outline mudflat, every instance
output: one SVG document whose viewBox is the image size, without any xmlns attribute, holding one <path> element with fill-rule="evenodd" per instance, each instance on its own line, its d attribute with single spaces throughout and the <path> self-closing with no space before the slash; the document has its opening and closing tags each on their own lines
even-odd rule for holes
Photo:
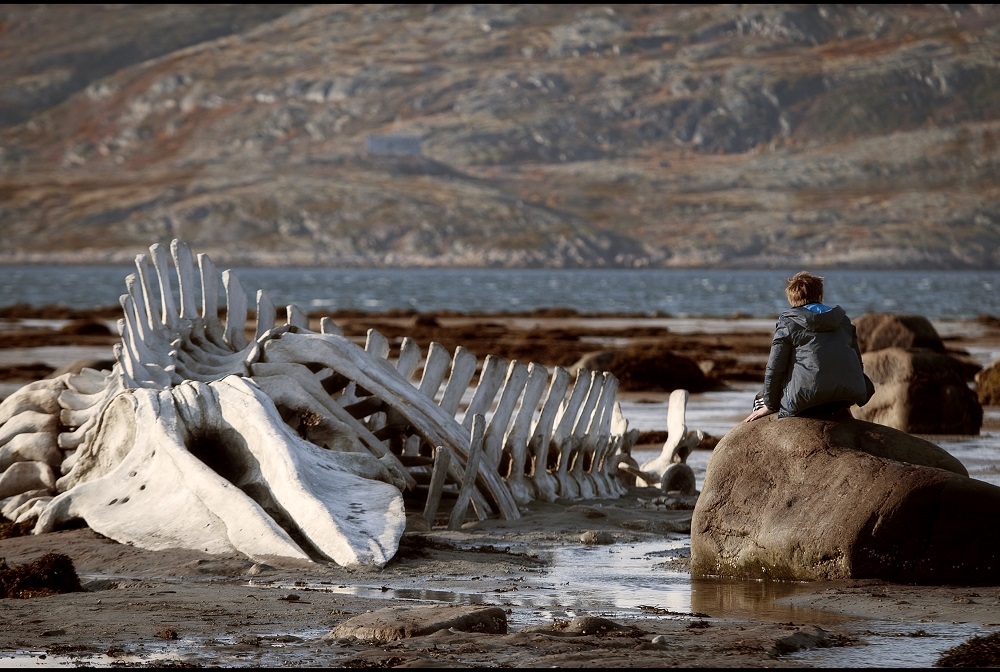
<svg viewBox="0 0 1000 672">
<path fill-rule="evenodd" d="M 609 594 L 628 589 L 616 583 L 608 566 L 617 554 L 634 553 L 635 546 L 667 540 L 690 519 L 690 511 L 653 510 L 648 505 L 659 493 L 638 489 L 617 500 L 531 504 L 516 521 L 484 520 L 457 530 L 407 531 L 396 556 L 382 569 L 349 569 L 326 563 L 254 563 L 241 556 L 220 556 L 180 550 L 148 551 L 113 542 L 86 528 L 0 540 L 0 555 L 10 565 L 33 561 L 49 552 L 70 556 L 85 590 L 42 597 L 0 600 L 0 665 L 66 661 L 81 666 L 336 667 L 805 667 L 797 652 L 820 648 L 862 647 L 889 622 L 923 645 L 936 623 L 967 624 L 979 638 L 1000 631 L 1000 587 L 955 587 L 894 585 L 879 581 L 845 581 L 801 585 L 775 601 L 786 607 L 755 616 L 726 603 L 724 592 L 706 591 L 719 599 L 692 600 L 690 610 L 672 610 L 666 601 L 644 604 L 626 613 L 608 613 L 597 596 L 589 609 L 569 586 L 551 578 L 550 550 L 584 546 L 592 559 L 592 580 L 607 572 Z M 354 617 L 392 606 L 438 606 L 443 605 L 502 606 L 508 622 L 504 634 L 465 632 L 455 628 L 389 641 L 330 636 L 334 630 Z M 686 548 L 649 565 L 653 581 L 689 571 Z M 621 629 L 590 632 L 571 627 L 581 617 L 605 618 Z M 873 666 L 896 666 L 896 661 L 872 659 Z M 519 599 L 522 594 L 543 595 L 534 602 Z"/>
</svg>

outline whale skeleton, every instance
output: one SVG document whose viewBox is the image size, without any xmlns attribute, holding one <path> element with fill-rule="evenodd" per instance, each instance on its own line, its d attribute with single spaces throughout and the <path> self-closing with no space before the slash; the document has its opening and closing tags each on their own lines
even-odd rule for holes
<svg viewBox="0 0 1000 672">
<path fill-rule="evenodd" d="M 452 353 L 432 342 L 424 353 L 412 338 L 403 338 L 394 357 L 388 339 L 372 328 L 362 346 L 351 339 L 327 316 L 311 331 L 308 316 L 294 304 L 286 306 L 284 322 L 264 290 L 257 290 L 255 311 L 248 312 L 247 294 L 233 271 L 218 273 L 209 258 L 176 239 L 168 247 L 157 243 L 135 258 L 136 272 L 127 276 L 111 370 L 84 369 L 26 385 L 0 403 L 0 512 L 11 521 L 34 523 L 34 534 L 57 530 L 76 518 L 110 539 L 152 550 L 180 547 L 215 553 L 236 551 L 256 560 L 298 559 L 380 567 L 393 557 L 407 522 L 407 507 L 428 526 L 460 527 L 469 517 L 518 519 L 521 507 L 535 500 L 618 498 L 635 479 L 618 466 L 635 463 L 629 454 L 639 432 L 629 427 L 616 400 L 618 381 L 611 373 L 581 369 L 574 378 L 568 371 L 489 355 L 482 361 L 461 345 Z M 219 305 L 220 277 L 225 295 L 224 317 Z"/>
</svg>

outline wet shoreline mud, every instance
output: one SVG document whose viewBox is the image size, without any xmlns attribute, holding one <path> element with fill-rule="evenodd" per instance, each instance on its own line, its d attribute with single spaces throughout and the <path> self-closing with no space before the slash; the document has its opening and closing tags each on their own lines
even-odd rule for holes
<svg viewBox="0 0 1000 672">
<path fill-rule="evenodd" d="M 656 488 L 635 488 L 617 500 L 533 502 L 517 520 L 470 520 L 461 530 L 408 529 L 394 558 L 380 571 L 301 562 L 255 563 L 242 556 L 219 556 L 179 550 L 147 551 L 111 541 L 87 528 L 0 539 L 0 556 L 8 566 L 35 561 L 49 552 L 69 556 L 85 590 L 40 597 L 0 599 L 0 665 L 34 666 L 183 667 L 312 666 L 355 667 L 832 667 L 860 656 L 875 668 L 900 664 L 874 643 L 892 635 L 898 650 L 921 648 L 929 653 L 914 666 L 932 666 L 949 648 L 1000 631 L 1000 587 L 910 586 L 869 580 L 789 585 L 734 585 L 689 578 L 689 508 L 667 506 Z M 522 315 L 335 315 L 347 334 L 359 337 L 373 327 L 392 340 L 408 334 L 423 346 L 432 341 L 471 347 L 479 357 L 491 354 L 567 367 L 584 352 L 639 341 L 677 351 L 706 364 L 723 381 L 749 382 L 761 373 L 770 343 L 771 320 L 712 320 L 535 313 Z M 118 314 L 111 310 L 94 314 L 0 314 L 0 383 L 5 391 L 57 371 L 55 363 L 79 354 L 95 359 L 118 340 L 111 328 Z M 350 618 L 394 606 L 501 606 L 506 617 L 506 633 L 465 632 L 456 627 L 393 641 L 369 641 L 330 635 Z M 941 329 L 948 348 L 980 358 L 1000 350 L 1000 326 L 977 320 Z M 997 665 L 1000 647 L 985 639 L 974 650 L 980 663 Z M 620 629 L 578 627 L 581 618 L 607 619 Z"/>
<path fill-rule="evenodd" d="M 48 552 L 71 556 L 85 591 L 24 599 L 0 599 L 5 626 L 0 637 L 0 660 L 68 660 L 84 666 L 158 666 L 499 667 L 807 667 L 800 654 L 821 650 L 828 666 L 837 666 L 837 653 L 851 653 L 892 624 L 907 645 L 938 646 L 936 656 L 972 637 L 983 637 L 1000 630 L 1000 587 L 907 586 L 873 580 L 735 588 L 731 582 L 697 581 L 689 602 L 671 600 L 669 583 L 686 572 L 686 549 L 681 545 L 674 554 L 647 555 L 643 568 L 647 581 L 663 583 L 663 598 L 628 607 L 614 606 L 610 596 L 634 589 L 615 581 L 614 558 L 669 544 L 690 512 L 658 511 L 648 507 L 656 492 L 635 491 L 618 500 L 532 504 L 517 521 L 486 520 L 455 530 L 406 533 L 396 556 L 382 570 L 352 569 L 322 563 L 254 563 L 243 557 L 207 555 L 189 551 L 146 551 L 113 542 L 86 528 L 0 541 L 0 554 L 10 564 L 31 561 Z M 330 637 L 337 627 L 358 616 L 399 605 L 412 607 L 500 605 L 507 617 L 506 633 L 493 634 L 447 630 L 390 642 Z M 576 581 L 559 581 L 555 548 L 586 554 L 591 582 L 609 581 L 602 591 L 584 591 Z M 616 633 L 566 633 L 571 623 L 583 617 L 604 618 L 627 630 Z M 956 638 L 943 640 L 936 627 L 950 625 Z M 605 540 L 599 547 L 584 543 L 587 534 Z M 893 660 L 873 661 L 874 666 L 895 666 Z"/>
</svg>

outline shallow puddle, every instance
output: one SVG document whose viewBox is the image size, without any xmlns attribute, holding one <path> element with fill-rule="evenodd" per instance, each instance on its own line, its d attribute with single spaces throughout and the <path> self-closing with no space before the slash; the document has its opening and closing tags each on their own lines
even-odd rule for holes
<svg viewBox="0 0 1000 672">
<path fill-rule="evenodd" d="M 176 652 L 166 652 L 150 655 L 137 656 L 133 655 L 111 656 L 105 654 L 88 652 L 75 655 L 58 655 L 48 654 L 44 651 L 22 650 L 0 654 L 0 668 L 25 669 L 52 668 L 78 668 L 147 667 L 161 661 L 165 663 L 177 660 Z"/>
</svg>

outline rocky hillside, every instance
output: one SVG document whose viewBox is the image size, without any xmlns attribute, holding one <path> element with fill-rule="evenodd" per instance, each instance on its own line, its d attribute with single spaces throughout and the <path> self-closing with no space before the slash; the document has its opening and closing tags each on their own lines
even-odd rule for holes
<svg viewBox="0 0 1000 672">
<path fill-rule="evenodd" d="M 984 5 L 7 5 L 0 10 L 0 262 L 128 262 L 152 243 L 179 237 L 218 264 L 444 266 L 1000 268 L 1000 7 Z"/>
</svg>

